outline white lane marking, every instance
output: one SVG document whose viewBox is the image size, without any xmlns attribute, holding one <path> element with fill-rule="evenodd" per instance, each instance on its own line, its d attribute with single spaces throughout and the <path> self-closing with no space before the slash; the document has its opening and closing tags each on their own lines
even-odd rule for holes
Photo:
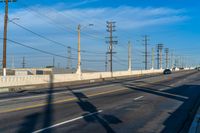
<svg viewBox="0 0 200 133">
<path fill-rule="evenodd" d="M 138 100 L 144 97 L 145 96 L 140 96 L 136 98 L 134 98 L 134 100 Z"/>
<path fill-rule="evenodd" d="M 168 88 L 164 88 L 160 89 L 157 90 L 161 91 L 168 90 L 166 89 Z"/>
<path fill-rule="evenodd" d="M 78 117 L 77 118 L 73 118 L 73 119 L 58 123 L 48 127 L 38 130 L 37 130 L 31 133 L 39 133 L 49 129 L 63 125 L 69 123 L 79 120 L 85 117 L 86 117 L 99 113 L 103 111 L 104 110 L 100 110 L 97 112 L 91 113 L 87 115 Z"/>
</svg>

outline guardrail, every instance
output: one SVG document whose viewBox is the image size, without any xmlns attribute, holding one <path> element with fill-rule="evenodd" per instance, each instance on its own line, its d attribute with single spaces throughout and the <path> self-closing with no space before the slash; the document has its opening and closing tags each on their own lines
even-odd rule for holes
<svg viewBox="0 0 200 133">
<path fill-rule="evenodd" d="M 0 88 L 3 88 L 15 86 L 23 86 L 28 85 L 45 84 L 50 83 L 69 82 L 74 81 L 87 80 L 98 79 L 114 77 L 129 76 L 145 74 L 156 73 L 160 73 L 164 70 L 138 70 L 136 71 L 117 71 L 112 73 L 108 72 L 96 72 L 77 74 L 56 74 L 52 76 L 48 75 L 36 75 L 18 76 L 8 76 L 4 77 L 0 76 Z M 53 80 L 52 78 L 53 76 Z"/>
</svg>

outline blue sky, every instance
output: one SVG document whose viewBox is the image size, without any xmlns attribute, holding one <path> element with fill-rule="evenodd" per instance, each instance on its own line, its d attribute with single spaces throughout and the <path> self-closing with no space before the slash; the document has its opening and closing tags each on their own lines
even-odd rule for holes
<svg viewBox="0 0 200 133">
<path fill-rule="evenodd" d="M 142 44 L 143 35 L 147 34 L 149 37 L 149 66 L 152 64 L 150 63 L 151 57 L 151 47 L 155 48 L 156 44 L 161 43 L 171 51 L 173 50 L 178 59 L 186 60 L 185 62 L 192 64 L 198 64 L 200 55 L 199 50 L 200 47 L 199 42 L 200 30 L 199 26 L 200 20 L 199 14 L 200 2 L 196 0 L 140 0 L 65 0 L 61 1 L 57 0 L 37 0 L 31 1 L 23 0 L 19 0 L 15 3 L 9 4 L 9 19 L 20 18 L 14 22 L 52 40 L 77 49 L 77 37 L 76 28 L 79 23 L 84 26 L 93 23 L 94 27 L 87 27 L 82 30 L 81 39 L 81 48 L 90 52 L 82 52 L 82 65 L 84 69 L 104 70 L 105 53 L 108 48 L 105 37 L 109 35 L 106 31 L 106 21 L 111 20 L 116 21 L 117 31 L 114 33 L 118 38 L 119 43 L 113 48 L 117 53 L 114 58 L 114 70 L 127 70 L 127 43 L 130 39 L 133 45 L 133 69 L 140 69 L 144 66 L 143 61 L 143 55 L 144 47 Z M 38 37 L 31 33 L 26 31 L 15 24 L 9 22 L 8 29 L 8 38 L 15 41 L 28 45 L 35 48 L 41 49 L 64 56 L 67 56 L 67 50 L 66 48 Z M 12 57 L 14 57 L 16 67 L 21 67 L 22 57 L 25 56 L 26 58 L 27 67 L 43 67 L 52 64 L 52 60 L 53 56 L 42 54 L 33 50 L 8 42 L 8 66 L 11 66 Z M 67 59 L 56 57 L 56 65 L 62 67 L 66 67 Z M 3 22 L 4 10 L 4 4 L 0 2 L 0 21 Z M 3 36 L 3 23 L 0 23 L 0 36 Z M 75 50 L 72 50 L 72 57 L 76 58 L 77 54 Z M 72 61 L 73 67 L 76 67 L 76 59 Z M 1 46 L 0 55 L 2 55 L 2 44 Z"/>
</svg>

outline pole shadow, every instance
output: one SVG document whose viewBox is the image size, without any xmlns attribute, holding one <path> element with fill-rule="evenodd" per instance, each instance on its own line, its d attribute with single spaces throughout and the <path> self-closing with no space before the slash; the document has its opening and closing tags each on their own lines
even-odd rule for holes
<svg viewBox="0 0 200 133">
<path fill-rule="evenodd" d="M 126 87 L 132 90 L 135 90 L 156 95 L 172 99 L 182 102 L 182 104 L 173 112 L 168 112 L 170 116 L 163 122 L 164 128 L 161 132 L 162 133 L 176 133 L 181 132 L 185 133 L 188 132 L 189 128 L 196 111 L 198 108 L 200 104 L 200 85 L 184 85 L 172 88 L 167 90 L 162 91 L 156 90 L 152 90 L 154 89 L 146 87 L 134 86 L 132 83 L 131 85 L 127 84 L 122 84 Z"/>
<path fill-rule="evenodd" d="M 53 90 L 54 86 L 53 85 L 53 81 L 54 79 L 53 74 L 50 74 L 49 77 L 50 81 L 49 79 L 49 88 L 46 102 L 46 106 L 44 107 L 44 111 L 42 111 L 30 114 L 26 116 L 25 115 L 24 121 L 20 126 L 19 131 L 18 129 L 17 133 L 30 133 L 35 131 L 37 126 L 39 127 L 43 126 L 41 127 L 44 128 L 48 127 L 52 125 L 53 117 L 53 103 L 52 105 L 53 99 Z M 52 129 L 47 130 L 43 131 L 43 133 L 49 133 L 53 132 Z M 42 122 L 38 120 L 43 119 L 42 125 L 40 126 L 39 123 Z"/>
<path fill-rule="evenodd" d="M 110 125 L 111 124 L 118 124 L 123 122 L 118 118 L 116 116 L 104 114 L 103 113 L 99 113 L 99 111 L 97 107 L 89 101 L 87 96 L 81 92 L 75 92 L 70 89 L 69 89 L 72 93 L 78 100 L 77 103 L 83 111 L 87 112 L 86 113 L 82 115 L 85 121 L 89 123 L 98 123 L 104 128 L 107 133 L 115 133 L 115 132 Z"/>
</svg>

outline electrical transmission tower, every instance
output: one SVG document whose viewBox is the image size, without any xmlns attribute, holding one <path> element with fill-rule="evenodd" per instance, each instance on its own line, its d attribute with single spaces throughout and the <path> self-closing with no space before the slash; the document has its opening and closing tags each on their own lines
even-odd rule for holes
<svg viewBox="0 0 200 133">
<path fill-rule="evenodd" d="M 2 66 L 3 62 L 4 61 L 0 60 L 0 66 Z"/>
<path fill-rule="evenodd" d="M 105 58 L 105 71 L 108 71 L 108 53 L 106 51 Z"/>
<path fill-rule="evenodd" d="M 109 21 L 108 23 L 107 21 L 107 31 L 109 32 L 110 36 L 106 38 L 108 38 L 108 41 L 105 42 L 109 44 L 109 51 L 107 52 L 110 56 L 109 63 L 110 61 L 110 72 L 113 72 L 113 54 L 117 52 L 113 52 L 113 45 L 117 44 L 119 42 L 114 39 L 118 38 L 115 36 L 113 36 L 113 32 L 117 31 L 115 29 L 116 25 L 115 27 L 116 22 Z"/>
<path fill-rule="evenodd" d="M 68 55 L 67 60 L 67 69 L 71 69 L 72 67 L 71 53 L 71 47 L 66 48 L 68 49 L 67 52 Z"/>
<path fill-rule="evenodd" d="M 162 69 L 162 54 L 163 44 L 157 44 L 157 67 L 158 69 Z"/>
<path fill-rule="evenodd" d="M 23 56 L 22 64 L 22 68 L 25 68 L 26 63 L 25 62 L 25 57 Z"/>
<path fill-rule="evenodd" d="M 169 63 L 168 65 L 169 61 L 169 48 L 165 48 L 165 62 L 166 60 L 165 64 L 167 66 L 165 66 L 167 70 Z"/>
<path fill-rule="evenodd" d="M 148 68 L 148 42 L 149 40 L 147 34 L 146 36 L 145 34 L 144 38 L 143 42 L 144 40 L 145 52 L 144 51 L 145 55 L 144 57 L 145 57 L 144 61 L 145 65 L 145 70 L 149 69 Z"/>
<path fill-rule="evenodd" d="M 13 70 L 15 67 L 15 59 L 13 55 L 12 57 L 11 62 L 11 66 Z"/>
<path fill-rule="evenodd" d="M 5 9 L 4 24 L 4 35 L 3 39 L 4 37 L 3 42 L 3 66 L 2 64 L 3 68 L 3 76 L 6 76 L 6 72 L 7 62 L 7 56 L 6 58 L 7 52 L 7 32 L 8 18 L 8 3 L 11 2 L 16 2 L 16 0 L 0 0 L 0 3 L 3 2 L 5 3 Z"/>
<path fill-rule="evenodd" d="M 53 57 L 52 67 L 54 68 L 55 66 L 55 57 Z"/>
<path fill-rule="evenodd" d="M 153 71 L 154 67 L 154 57 L 155 59 L 154 54 L 154 48 L 152 48 L 152 59 L 151 57 L 152 61 L 152 64 L 151 62 L 152 68 L 151 68 Z"/>
<path fill-rule="evenodd" d="M 171 50 L 171 68 L 174 68 L 174 50 Z"/>
</svg>

